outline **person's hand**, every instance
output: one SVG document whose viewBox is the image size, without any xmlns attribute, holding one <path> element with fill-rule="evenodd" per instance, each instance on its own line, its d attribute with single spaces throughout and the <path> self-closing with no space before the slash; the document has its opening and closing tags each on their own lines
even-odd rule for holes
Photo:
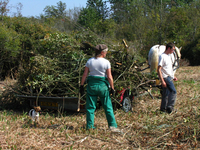
<svg viewBox="0 0 200 150">
<path fill-rule="evenodd" d="M 115 92 L 115 91 L 112 87 L 110 90 L 110 95 L 113 96 Z"/>
<path fill-rule="evenodd" d="M 166 82 L 163 81 L 162 83 L 162 87 L 166 88 L 167 86 Z"/>
<path fill-rule="evenodd" d="M 178 80 L 175 76 L 173 80 L 175 81 L 179 81 Z"/>
<path fill-rule="evenodd" d="M 84 94 L 84 87 L 85 86 L 81 85 L 79 90 L 81 91 L 79 91 L 82 97 Z"/>
</svg>

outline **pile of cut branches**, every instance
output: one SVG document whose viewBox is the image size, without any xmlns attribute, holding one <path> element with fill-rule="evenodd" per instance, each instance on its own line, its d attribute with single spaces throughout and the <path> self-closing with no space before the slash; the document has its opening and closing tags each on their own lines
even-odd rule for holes
<svg viewBox="0 0 200 150">
<path fill-rule="evenodd" d="M 87 59 L 86 55 L 81 51 L 77 51 L 74 50 L 70 51 L 65 52 L 67 53 L 62 54 L 64 59 L 56 57 L 52 58 L 43 56 L 44 55 L 39 55 L 32 57 L 29 66 L 26 71 L 21 72 L 20 80 L 18 80 L 24 85 L 22 89 L 21 90 L 22 94 L 29 95 L 53 96 L 77 96 L 79 87 L 80 79 L 82 75 L 83 71 L 84 65 Z M 22 77 L 26 76 L 26 78 Z"/>
<path fill-rule="evenodd" d="M 81 42 L 77 39 L 78 33 L 74 38 L 73 36 L 61 33 L 54 34 L 49 34 L 44 37 L 41 41 L 38 53 L 31 54 L 29 59 L 22 64 L 19 71 L 18 82 L 15 89 L 13 91 L 19 95 L 35 96 L 68 97 L 79 97 L 79 92 L 80 82 L 84 69 L 86 63 L 89 58 L 93 57 L 94 53 L 93 49 L 97 42 L 104 43 L 109 46 L 109 50 L 107 54 L 107 59 L 111 62 L 115 88 L 117 90 L 121 90 L 124 88 L 129 88 L 137 94 L 139 89 L 144 90 L 144 86 L 149 86 L 149 84 L 156 76 L 156 74 L 146 74 L 141 72 L 143 64 L 142 62 L 146 61 L 140 57 L 138 53 L 122 44 L 113 44 L 109 43 L 101 42 L 97 40 L 92 43 L 88 42 Z"/>
<path fill-rule="evenodd" d="M 70 47 L 69 49 L 65 49 L 65 51 L 59 52 L 59 55 L 55 55 L 53 58 L 46 56 L 42 55 L 38 55 L 31 58 L 28 67 L 20 73 L 19 84 L 22 87 L 20 92 L 24 95 L 39 95 L 43 96 L 74 97 L 78 97 L 80 82 L 84 69 L 85 64 L 88 59 L 93 56 L 84 53 L 85 51 Z M 118 90 L 129 87 L 131 89 L 138 89 L 138 87 L 142 87 L 144 85 L 148 85 L 154 78 L 153 74 L 145 74 L 141 72 L 141 68 L 143 64 L 140 59 L 136 54 L 132 55 L 128 54 L 127 50 L 121 46 L 115 47 L 109 49 L 114 49 L 116 50 L 109 51 L 107 55 L 107 59 L 111 62 L 112 68 L 112 72 L 114 80 L 115 88 Z"/>
</svg>

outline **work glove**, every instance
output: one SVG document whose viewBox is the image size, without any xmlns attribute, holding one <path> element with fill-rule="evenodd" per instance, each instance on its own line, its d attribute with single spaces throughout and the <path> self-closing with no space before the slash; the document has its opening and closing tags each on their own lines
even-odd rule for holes
<svg viewBox="0 0 200 150">
<path fill-rule="evenodd" d="M 81 91 L 79 91 L 82 97 L 84 94 L 84 87 L 85 86 L 81 85 L 79 90 Z"/>
<path fill-rule="evenodd" d="M 111 88 L 110 91 L 110 95 L 113 96 L 114 96 L 115 90 Z"/>
</svg>

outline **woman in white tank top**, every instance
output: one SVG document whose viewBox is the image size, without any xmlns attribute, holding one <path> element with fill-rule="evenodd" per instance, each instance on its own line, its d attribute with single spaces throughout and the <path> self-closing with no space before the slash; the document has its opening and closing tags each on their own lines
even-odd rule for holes
<svg viewBox="0 0 200 150">
<path fill-rule="evenodd" d="M 99 96 L 101 101 L 103 107 L 105 111 L 106 116 L 109 128 L 113 130 L 117 130 L 117 125 L 113 111 L 112 103 L 111 101 L 109 89 L 110 87 L 111 94 L 114 94 L 114 89 L 113 78 L 111 72 L 111 67 L 110 62 L 106 59 L 105 59 L 108 49 L 107 45 L 102 44 L 100 44 L 95 47 L 95 57 L 91 58 L 87 61 L 81 82 L 80 91 L 81 95 L 85 94 L 84 93 L 84 84 L 87 77 L 87 86 L 86 107 L 86 119 L 87 123 L 86 128 L 89 129 L 94 129 L 94 113 L 96 109 L 97 99 Z"/>
</svg>

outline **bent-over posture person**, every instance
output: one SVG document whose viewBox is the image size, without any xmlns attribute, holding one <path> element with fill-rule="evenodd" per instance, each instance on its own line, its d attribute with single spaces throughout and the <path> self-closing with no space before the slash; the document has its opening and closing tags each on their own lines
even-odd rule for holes
<svg viewBox="0 0 200 150">
<path fill-rule="evenodd" d="M 170 113 L 174 110 L 175 100 L 176 102 L 176 97 L 177 93 L 174 85 L 173 80 L 176 81 L 177 81 L 177 78 L 175 77 L 174 76 L 173 68 L 171 59 L 170 58 L 169 54 L 173 53 L 174 49 L 175 51 L 175 46 L 173 43 L 169 43 L 166 45 L 166 49 L 164 53 L 160 55 L 159 59 L 158 68 L 158 74 L 161 81 L 163 93 L 162 91 L 162 99 L 160 109 L 160 111 Z"/>
<path fill-rule="evenodd" d="M 95 47 L 95 57 L 90 58 L 87 62 L 85 66 L 85 69 L 81 81 L 80 92 L 82 96 L 84 93 L 84 89 L 83 85 L 87 77 L 87 85 L 86 106 L 86 118 L 87 124 L 86 128 L 89 129 L 94 129 L 94 118 L 96 107 L 97 101 L 97 99 L 99 96 L 103 107 L 105 111 L 106 116 L 109 128 L 112 130 L 118 130 L 117 125 L 113 111 L 112 103 L 111 100 L 110 96 L 109 87 L 111 88 L 111 94 L 114 94 L 114 89 L 113 78 L 111 72 L 111 66 L 110 62 L 106 59 L 105 59 L 108 49 L 107 45 L 101 44 L 100 44 Z M 89 72 L 89 77 L 88 75 Z"/>
</svg>

